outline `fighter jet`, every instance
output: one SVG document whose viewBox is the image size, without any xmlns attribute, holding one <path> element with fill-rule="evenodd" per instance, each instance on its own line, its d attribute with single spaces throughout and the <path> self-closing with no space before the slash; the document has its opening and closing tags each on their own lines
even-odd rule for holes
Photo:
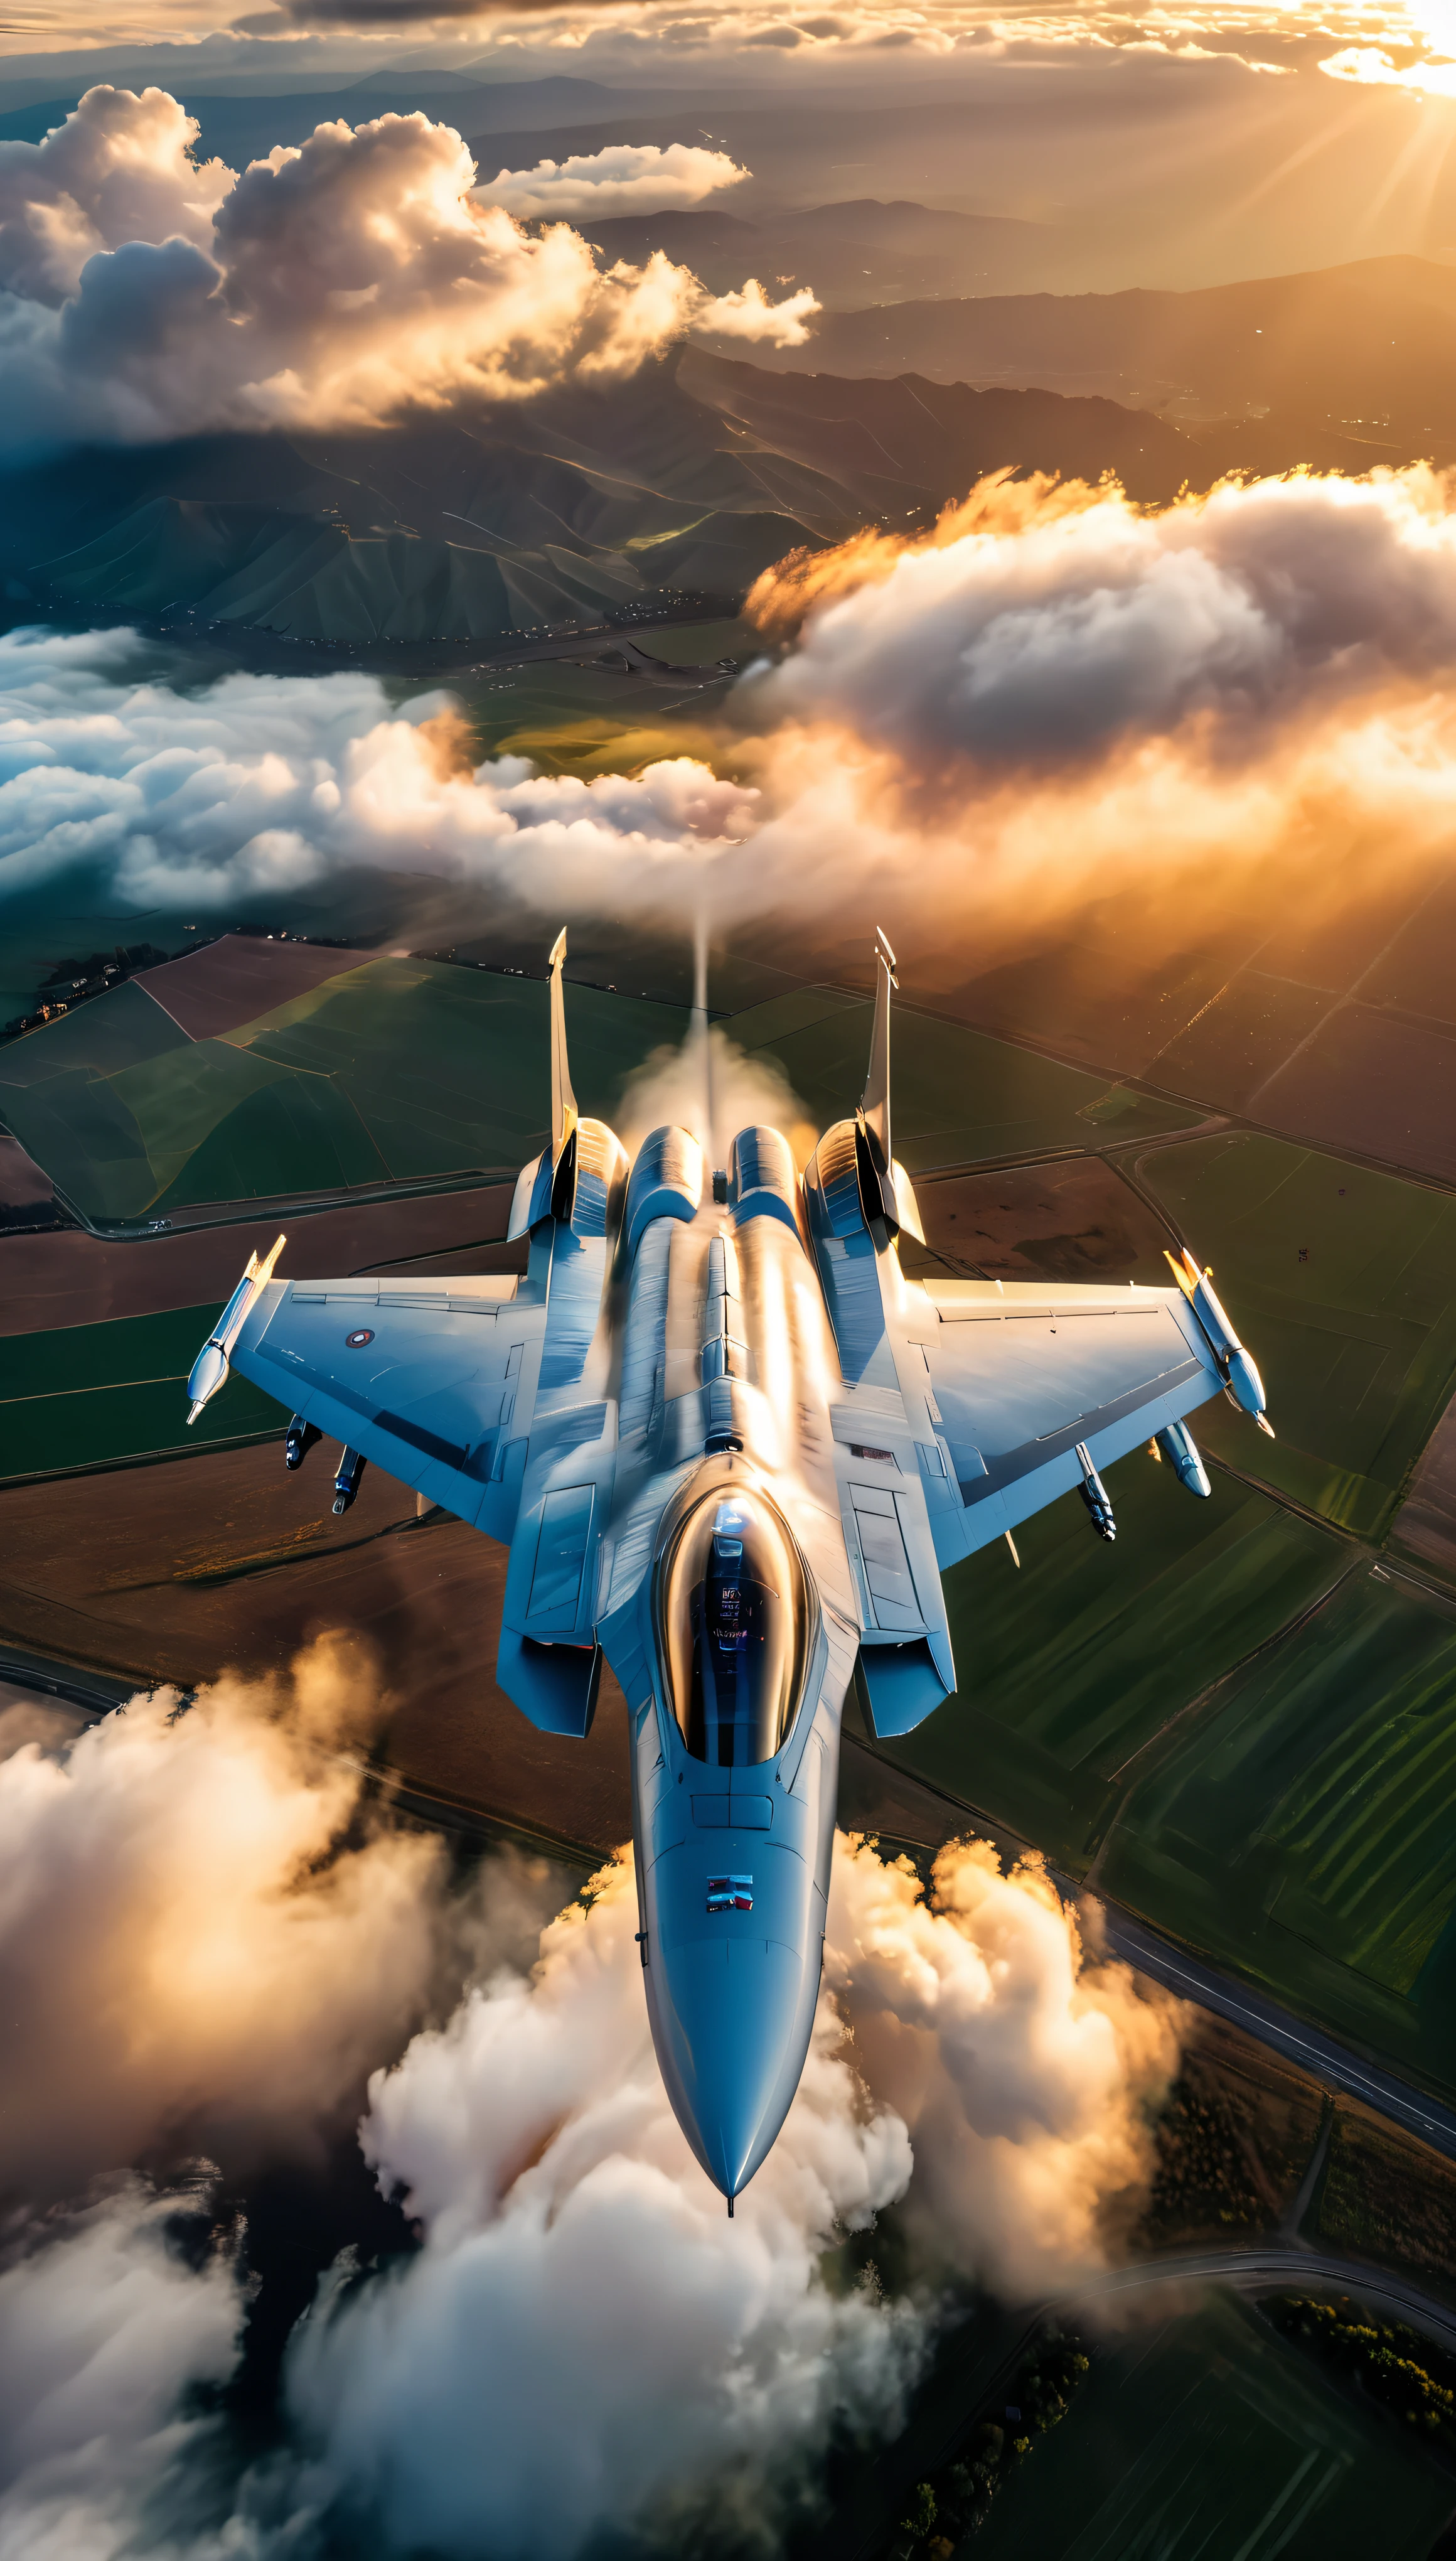
<svg viewBox="0 0 1456 2561">
<path fill-rule="evenodd" d="M 568 1741 L 588 1734 L 606 1660 L 628 1702 L 640 1950 L 650 2025 L 665 2086 L 688 2142 L 731 2207 L 774 2143 L 800 2081 L 820 1986 L 843 1707 L 852 1682 L 876 1738 L 906 1736 L 957 1688 L 940 1576 L 1064 1493 L 1079 1494 L 1100 1537 L 1116 1536 L 1102 1469 L 1147 1441 L 1196 1496 L 1211 1486 L 1183 1418 L 1220 1393 L 1268 1430 L 1258 1371 L 1192 1253 L 1170 1258 L 1176 1286 L 1069 1286 L 907 1276 L 899 1240 L 923 1237 L 912 1183 L 892 1154 L 890 1064 L 894 954 L 880 934 L 869 1074 L 858 1110 L 825 1130 L 801 1175 L 785 1136 L 767 1125 L 741 1129 L 717 1169 L 685 1126 L 657 1127 L 630 1157 L 609 1126 L 578 1114 L 567 1060 L 561 935 L 550 957 L 551 1144 L 520 1173 L 508 1233 L 530 1241 L 525 1278 L 278 1280 L 254 1259 L 196 1363 L 191 1422 L 235 1367 L 286 1408 L 289 1468 L 326 1433 L 343 1442 L 333 1508 L 348 1509 L 368 1460 L 509 1548 L 497 1682 L 537 1728 Z"/>
</svg>

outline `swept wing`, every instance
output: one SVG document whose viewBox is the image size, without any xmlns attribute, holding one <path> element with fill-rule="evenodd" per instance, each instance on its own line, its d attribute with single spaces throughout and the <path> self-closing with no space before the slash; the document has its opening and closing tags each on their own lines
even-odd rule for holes
<svg viewBox="0 0 1456 2561">
<path fill-rule="evenodd" d="M 907 1291 L 906 1341 L 924 1366 L 923 1391 L 935 1437 L 922 1463 L 928 1476 L 942 1565 L 973 1552 L 1016 1526 L 1060 1494 L 1088 1483 L 1088 1463 L 1095 1473 L 1183 1419 L 1225 1387 L 1214 1352 L 1181 1290 L 1147 1287 L 1102 1288 L 931 1280 Z"/>
</svg>

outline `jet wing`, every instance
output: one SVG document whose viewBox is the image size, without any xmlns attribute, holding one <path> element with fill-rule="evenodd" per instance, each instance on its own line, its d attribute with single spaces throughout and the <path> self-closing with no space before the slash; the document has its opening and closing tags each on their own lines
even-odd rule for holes
<svg viewBox="0 0 1456 2561">
<path fill-rule="evenodd" d="M 924 1305 L 905 1325 L 912 1368 L 918 1354 L 934 1441 L 920 1445 L 920 1463 L 941 1568 L 989 1543 L 1085 1479 L 1079 1447 L 1099 1471 L 1221 1391 L 1224 1384 L 1209 1342 L 1181 1291 L 1137 1286 L 1123 1289 L 929 1280 L 907 1294 Z"/>
<path fill-rule="evenodd" d="M 382 1279 L 268 1282 L 256 1297 L 231 1350 L 232 1365 L 288 1408 L 412 1488 L 490 1535 L 509 1541 L 514 1529 L 522 1467 L 511 1464 L 513 1421 L 522 1402 L 533 1398 L 546 1319 L 546 1305 L 520 1297 L 515 1277 L 441 1280 Z"/>
</svg>

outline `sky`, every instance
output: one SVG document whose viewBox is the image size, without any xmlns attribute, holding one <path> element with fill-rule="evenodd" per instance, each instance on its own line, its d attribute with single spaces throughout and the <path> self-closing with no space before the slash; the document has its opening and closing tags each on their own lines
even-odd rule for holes
<svg viewBox="0 0 1456 2561">
<path fill-rule="evenodd" d="M 92 8 L 83 0 L 25 0 L 0 31 L 0 108 L 79 94 L 90 81 L 114 78 L 201 96 L 240 84 L 254 91 L 318 90 L 372 77 L 495 84 L 567 77 L 617 90 L 616 113 L 676 113 L 683 147 L 715 142 L 702 117 L 746 114 L 752 161 L 737 213 L 768 202 L 816 204 L 867 194 L 1039 223 L 1065 237 L 1070 284 L 1195 286 L 1398 252 L 1456 257 L 1456 11 L 1444 0 L 1370 8 L 1159 7 L 1139 16 L 1095 9 L 1052 11 L 870 5 L 796 11 L 776 0 L 477 9 L 427 0 L 177 0 Z M 475 87 L 462 87 L 457 123 L 468 135 Z M 533 127 L 554 120 L 540 105 L 524 115 Z"/>
</svg>

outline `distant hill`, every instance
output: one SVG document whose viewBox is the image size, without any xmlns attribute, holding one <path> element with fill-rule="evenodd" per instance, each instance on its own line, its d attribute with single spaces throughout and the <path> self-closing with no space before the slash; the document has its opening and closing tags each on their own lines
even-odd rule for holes
<svg viewBox="0 0 1456 2561">
<path fill-rule="evenodd" d="M 880 302 L 897 303 L 916 296 L 959 296 L 1039 280 L 1054 248 L 1056 235 L 1044 226 L 1001 218 L 936 211 L 914 202 L 864 199 L 742 219 L 734 196 L 731 213 L 714 208 L 577 225 L 610 256 L 639 262 L 657 249 L 691 267 L 716 291 L 729 290 L 753 272 L 770 285 L 810 284 L 827 308 L 863 306 L 869 292 Z"/>
<path fill-rule="evenodd" d="M 548 121 L 555 129 L 641 113 L 689 113 L 690 93 L 647 91 L 565 76 L 517 82 L 492 81 L 442 70 L 423 69 L 415 73 L 382 70 L 359 81 L 342 80 L 326 87 L 262 95 L 231 89 L 216 92 L 175 79 L 167 84 L 201 123 L 201 156 L 220 156 L 235 168 L 280 144 L 301 144 L 320 122 L 342 119 L 355 125 L 387 113 L 426 112 L 432 119 L 486 138 L 486 157 L 494 146 L 493 137 Z M 18 105 L 0 115 L 0 141 L 38 142 L 73 110 L 88 82 L 83 79 L 75 89 Z"/>
<path fill-rule="evenodd" d="M 794 548 L 837 542 L 870 522 L 911 530 L 997 467 L 1090 478 L 1112 471 L 1137 500 L 1156 503 L 1237 467 L 1282 470 L 1299 463 L 1353 469 L 1456 446 L 1456 271 L 1405 259 L 1195 294 L 993 298 L 827 315 L 798 370 L 686 345 L 619 386 L 560 391 L 504 411 L 368 434 L 215 435 L 162 446 L 74 453 L 0 478 L 0 580 L 10 609 L 139 616 L 345 646 L 424 642 L 506 647 L 516 635 L 648 619 L 694 602 L 730 608 L 762 569 Z M 870 363 L 859 379 L 806 369 L 825 345 L 863 346 L 869 319 L 890 345 L 903 338 L 934 354 L 934 315 L 986 370 L 1036 375 L 1039 358 L 1065 388 L 946 380 L 944 364 L 893 373 Z M 1266 414 L 1182 424 L 1092 388 L 1117 380 L 1156 386 L 1154 360 L 1181 361 L 1185 406 L 1270 397 Z M 906 231 L 923 208 L 870 207 Z M 703 216 L 728 238 L 752 230 L 732 216 Z M 1359 405 L 1347 425 L 1330 423 L 1335 400 Z M 1375 416 L 1372 375 L 1388 407 Z"/>
<path fill-rule="evenodd" d="M 787 550 L 837 541 L 870 522 L 921 525 L 986 471 L 1005 466 L 1094 477 L 1112 469 L 1140 499 L 1166 498 L 1200 469 L 1200 448 L 1172 427 L 1104 400 L 939 386 L 925 379 L 860 383 L 781 376 L 689 347 L 608 390 L 561 392 L 470 423 L 428 423 L 375 435 L 210 436 L 165 446 L 77 453 L 0 479 L 0 571 L 11 605 L 196 620 L 315 641 L 509 641 L 512 633 L 645 616 L 689 596 L 729 603 Z"/>
<path fill-rule="evenodd" d="M 826 312 L 807 348 L 759 358 L 774 371 L 895 376 L 911 369 L 941 381 L 1094 394 L 1165 415 L 1201 434 L 1210 422 L 1243 422 L 1238 437 L 1219 446 L 1230 458 L 1280 468 L 1291 459 L 1364 461 L 1456 455 L 1456 266 L 1394 256 L 1327 269 L 1184 292 L 1136 290 L 1112 294 L 1009 294 Z"/>
</svg>

